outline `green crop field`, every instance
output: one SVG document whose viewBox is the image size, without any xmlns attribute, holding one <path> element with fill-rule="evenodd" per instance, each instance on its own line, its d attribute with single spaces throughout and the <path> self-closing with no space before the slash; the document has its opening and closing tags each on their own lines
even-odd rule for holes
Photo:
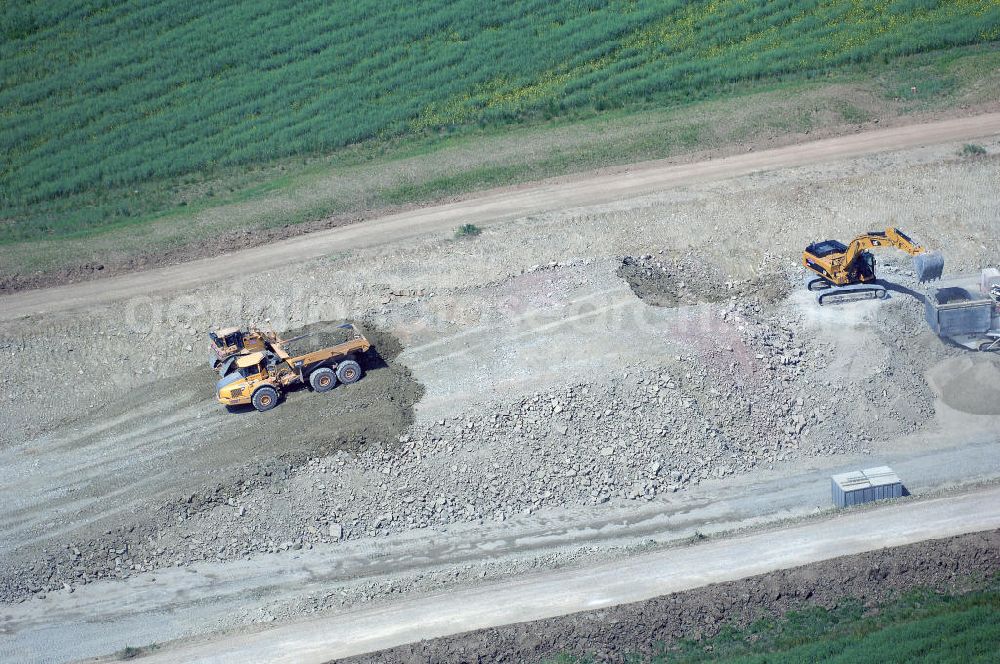
<svg viewBox="0 0 1000 664">
<path fill-rule="evenodd" d="M 845 598 L 834 610 L 816 607 L 790 612 L 778 620 L 762 619 L 743 629 L 727 626 L 713 638 L 696 641 L 683 641 L 653 657 L 632 656 L 628 661 L 655 664 L 691 664 L 712 662 L 726 664 L 798 664 L 802 662 L 849 664 L 864 662 L 955 662 L 963 664 L 996 662 L 996 646 L 1000 641 L 1000 577 L 995 577 L 982 589 L 962 595 L 939 594 L 923 589 L 913 590 L 881 606 L 877 613 L 867 613 L 861 600 Z M 591 664 L 592 658 L 563 655 L 547 664 Z"/>
<path fill-rule="evenodd" d="M 746 82 L 808 79 L 851 66 L 957 46 L 1000 40 L 1000 2 L 989 0 L 810 1 L 532 0 L 516 3 L 485 3 L 472 0 L 383 0 L 274 2 L 57 0 L 3 1 L 0 28 L 0 244 L 81 234 L 155 218 L 177 205 L 176 189 L 206 174 L 327 153 L 361 142 L 373 142 L 616 109 L 650 109 L 717 97 Z"/>
</svg>

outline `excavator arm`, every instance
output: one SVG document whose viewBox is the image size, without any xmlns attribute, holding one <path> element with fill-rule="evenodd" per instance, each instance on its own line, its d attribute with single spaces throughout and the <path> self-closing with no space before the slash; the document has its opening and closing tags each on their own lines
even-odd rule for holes
<svg viewBox="0 0 1000 664">
<path fill-rule="evenodd" d="M 894 247 L 903 251 L 912 256 L 916 256 L 925 253 L 925 249 L 917 244 L 899 229 L 890 227 L 883 232 L 874 231 L 859 236 L 853 239 L 845 253 L 844 265 L 850 265 L 857 259 L 861 252 L 869 249 L 881 247 Z"/>
</svg>

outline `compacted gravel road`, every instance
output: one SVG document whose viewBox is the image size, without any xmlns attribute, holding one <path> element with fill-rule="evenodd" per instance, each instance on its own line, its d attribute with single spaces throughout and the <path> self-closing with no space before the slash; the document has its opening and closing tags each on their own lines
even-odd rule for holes
<svg viewBox="0 0 1000 664">
<path fill-rule="evenodd" d="M 867 551 L 1000 527 L 1000 488 L 996 487 L 959 496 L 927 500 L 838 516 L 783 529 L 651 553 L 601 565 L 526 576 L 510 582 L 400 602 L 392 605 L 353 611 L 195 645 L 167 649 L 147 661 L 261 662 L 318 663 L 407 643 L 497 625 L 534 620 L 642 600 L 687 589 Z"/>
</svg>

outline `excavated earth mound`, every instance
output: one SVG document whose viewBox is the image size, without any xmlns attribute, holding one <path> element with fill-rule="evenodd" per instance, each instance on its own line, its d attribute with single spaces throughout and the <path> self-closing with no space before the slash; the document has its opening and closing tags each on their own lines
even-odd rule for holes
<svg viewBox="0 0 1000 664">
<path fill-rule="evenodd" d="M 289 392 L 280 406 L 266 413 L 242 412 L 233 415 L 244 420 L 253 434 L 260 435 L 259 442 L 273 444 L 278 455 L 297 465 L 309 457 L 321 453 L 328 454 L 339 449 L 354 448 L 366 443 L 393 444 L 413 421 L 413 406 L 422 397 L 424 389 L 413 377 L 409 369 L 396 360 L 403 346 L 393 335 L 370 323 L 356 323 L 372 344 L 372 348 L 359 359 L 365 375 L 358 383 L 347 386 L 339 385 L 329 393 L 315 394 L 303 387 Z M 290 352 L 306 352 L 341 343 L 349 338 L 350 332 L 334 323 L 321 322 L 283 332 L 281 336 L 287 338 L 309 335 L 291 345 Z"/>
<path fill-rule="evenodd" d="M 788 279 L 783 273 L 775 271 L 763 272 L 750 279 L 737 279 L 728 277 L 713 263 L 693 251 L 682 255 L 661 251 L 656 255 L 624 256 L 616 274 L 627 282 L 637 297 L 647 304 L 662 307 L 675 307 L 724 301 L 734 296 L 741 298 L 753 297 L 767 303 L 779 302 L 788 294 L 790 286 Z"/>
</svg>

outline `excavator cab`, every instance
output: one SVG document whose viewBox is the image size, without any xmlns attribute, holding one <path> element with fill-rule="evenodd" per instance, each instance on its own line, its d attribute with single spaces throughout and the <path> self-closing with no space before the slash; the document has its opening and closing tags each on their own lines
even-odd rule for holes
<svg viewBox="0 0 1000 664">
<path fill-rule="evenodd" d="M 823 240 L 825 241 L 813 243 L 807 246 L 805 252 L 817 258 L 824 258 L 832 254 L 844 254 L 847 250 L 847 246 L 836 240 Z"/>
</svg>

